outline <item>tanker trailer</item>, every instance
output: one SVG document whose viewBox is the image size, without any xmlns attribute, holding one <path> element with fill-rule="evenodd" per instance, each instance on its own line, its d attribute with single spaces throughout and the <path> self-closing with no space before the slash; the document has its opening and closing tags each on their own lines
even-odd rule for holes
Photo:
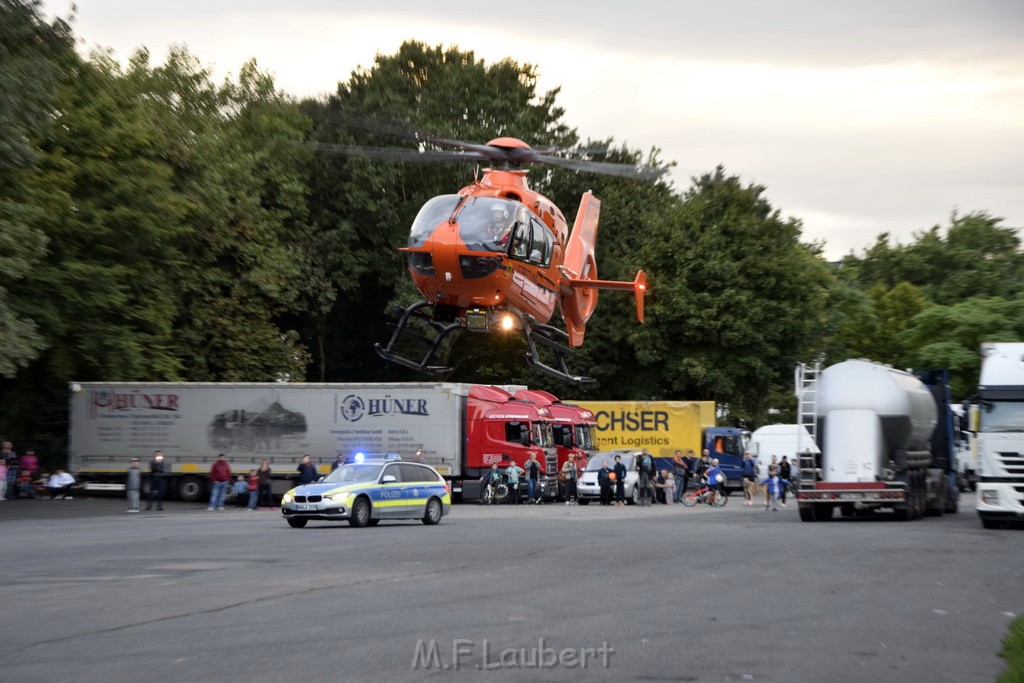
<svg viewBox="0 0 1024 683">
<path fill-rule="evenodd" d="M 934 458 L 929 442 L 938 421 L 936 401 L 928 387 L 915 375 L 864 360 L 850 360 L 825 368 L 817 382 L 817 439 L 821 453 L 815 467 L 802 469 L 797 496 L 802 521 L 828 520 L 836 507 L 845 516 L 866 515 L 883 508 L 891 509 L 898 520 L 916 519 L 924 515 L 931 499 L 939 501 L 939 514 L 943 509 L 942 502 L 947 497 L 945 473 L 941 469 L 929 470 Z"/>
</svg>

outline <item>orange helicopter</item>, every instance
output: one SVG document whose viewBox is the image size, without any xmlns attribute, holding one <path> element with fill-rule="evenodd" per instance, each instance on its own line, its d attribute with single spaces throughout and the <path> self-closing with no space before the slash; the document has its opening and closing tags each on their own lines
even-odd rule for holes
<svg viewBox="0 0 1024 683">
<path fill-rule="evenodd" d="M 598 289 L 633 290 L 638 318 L 643 323 L 646 276 L 641 269 L 632 282 L 598 280 L 595 250 L 601 202 L 589 191 L 584 194 L 570 235 L 564 215 L 550 200 L 527 186 L 525 164 L 545 164 L 574 170 L 648 180 L 661 176 L 668 168 L 593 161 L 541 153 L 515 137 L 499 137 L 483 145 L 436 137 L 382 120 L 342 111 L 336 118 L 344 125 L 383 135 L 415 140 L 419 151 L 319 142 L 312 145 L 320 151 L 348 156 L 415 162 L 482 162 L 490 164 L 479 178 L 456 193 L 437 196 L 426 202 L 415 217 L 405 249 L 413 284 L 425 298 L 403 310 L 387 345 L 375 344 L 378 354 L 387 361 L 430 374 L 445 374 L 453 368 L 433 364 L 444 342 L 452 333 L 463 329 L 476 332 L 523 332 L 528 348 L 527 363 L 549 376 L 577 384 L 595 380 L 570 373 L 565 359 L 584 342 L 587 322 L 596 308 Z M 405 357 L 397 348 L 410 340 L 425 344 L 426 352 L 417 360 Z M 548 324 L 558 304 L 566 331 Z M 551 352 L 555 364 L 546 364 L 538 352 L 538 345 Z M 428 334 L 417 334 L 408 328 L 414 320 L 423 325 Z M 435 147 L 455 148 L 460 151 L 441 151 Z"/>
<path fill-rule="evenodd" d="M 594 380 L 570 373 L 565 358 L 583 343 L 588 321 L 596 308 L 598 290 L 631 290 L 635 296 L 637 318 L 643 323 L 646 274 L 640 269 L 632 282 L 599 280 L 595 252 L 601 202 L 589 191 L 584 194 L 570 234 L 563 214 L 550 200 L 528 187 L 524 164 L 543 163 L 579 170 L 640 178 L 657 177 L 661 169 L 556 157 L 538 152 L 519 139 L 501 136 L 483 145 L 427 137 L 428 143 L 461 148 L 463 152 L 447 152 L 452 158 L 490 162 L 480 178 L 456 193 L 434 197 L 421 208 L 412 225 L 405 251 L 413 283 L 424 299 L 404 309 L 388 344 L 375 346 L 383 359 L 423 372 L 440 374 L 451 371 L 450 367 L 432 364 L 444 340 L 455 330 L 523 332 L 528 347 L 527 362 L 544 374 L 576 384 Z M 420 360 L 408 359 L 396 350 L 404 337 L 416 337 L 428 347 Z M 407 334 L 409 323 L 416 318 L 433 330 L 433 337 Z M 566 331 L 548 324 L 557 305 L 560 310 Z M 543 362 L 538 351 L 538 344 L 553 352 L 554 366 Z M 378 156 L 373 151 L 364 149 L 361 155 Z"/>
</svg>

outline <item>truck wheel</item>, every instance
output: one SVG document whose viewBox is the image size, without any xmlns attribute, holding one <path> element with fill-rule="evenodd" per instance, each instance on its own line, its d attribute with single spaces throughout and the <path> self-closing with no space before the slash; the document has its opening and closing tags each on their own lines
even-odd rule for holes
<svg viewBox="0 0 1024 683">
<path fill-rule="evenodd" d="M 818 520 L 815 513 L 815 508 L 811 505 L 799 506 L 799 513 L 801 521 L 806 522 L 814 522 Z"/>
<path fill-rule="evenodd" d="M 306 526 L 308 519 L 295 519 L 291 518 L 286 520 L 290 527 L 295 528 L 302 528 Z"/>
<path fill-rule="evenodd" d="M 349 522 L 352 527 L 362 528 L 367 526 L 370 520 L 370 514 L 371 512 L 369 503 L 366 499 L 361 497 L 356 500 L 353 506 Z"/>
<path fill-rule="evenodd" d="M 909 506 L 909 502 L 907 507 L 903 507 L 894 509 L 894 519 L 897 521 L 909 521 L 911 517 Z"/>
<path fill-rule="evenodd" d="M 850 518 L 854 517 L 855 513 L 855 508 L 851 505 L 844 505 L 840 507 L 840 513 L 843 518 Z"/>
<path fill-rule="evenodd" d="M 834 507 L 830 505 L 819 505 L 815 505 L 816 508 L 815 515 L 818 521 L 828 521 L 832 519 Z"/>
<path fill-rule="evenodd" d="M 178 480 L 177 491 L 178 498 L 185 502 L 197 502 L 204 499 L 205 488 L 204 483 L 200 478 L 191 476 L 182 477 Z"/>
</svg>

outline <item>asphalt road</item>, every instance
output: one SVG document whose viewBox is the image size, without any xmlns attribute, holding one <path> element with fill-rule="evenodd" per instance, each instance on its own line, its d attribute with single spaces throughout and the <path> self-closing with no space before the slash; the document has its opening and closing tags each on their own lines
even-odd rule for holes
<svg viewBox="0 0 1024 683">
<path fill-rule="evenodd" d="M 458 506 L 436 527 L 394 522 L 365 530 L 316 522 L 301 531 L 287 527 L 277 511 L 206 512 L 202 506 L 171 503 L 163 513 L 124 514 L 124 500 L 76 498 L 71 501 L 0 501 L 0 678 L 13 681 L 416 680 L 563 680 L 584 676 L 612 679 L 704 681 L 990 681 L 1003 669 L 999 646 L 1011 616 L 1024 612 L 1024 530 L 983 530 L 966 496 L 962 514 L 905 523 L 870 521 L 800 522 L 794 505 L 775 513 L 737 505 L 737 497 L 724 509 L 647 508 Z"/>
</svg>

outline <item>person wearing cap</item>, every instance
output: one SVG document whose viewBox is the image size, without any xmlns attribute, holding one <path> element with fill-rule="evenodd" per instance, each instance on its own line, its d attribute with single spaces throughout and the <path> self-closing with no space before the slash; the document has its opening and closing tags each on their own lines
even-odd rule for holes
<svg viewBox="0 0 1024 683">
<path fill-rule="evenodd" d="M 142 479 L 142 474 L 140 464 L 140 458 L 132 457 L 127 472 L 125 486 L 128 503 L 127 513 L 131 514 L 139 512 L 141 485 Z"/>
</svg>

